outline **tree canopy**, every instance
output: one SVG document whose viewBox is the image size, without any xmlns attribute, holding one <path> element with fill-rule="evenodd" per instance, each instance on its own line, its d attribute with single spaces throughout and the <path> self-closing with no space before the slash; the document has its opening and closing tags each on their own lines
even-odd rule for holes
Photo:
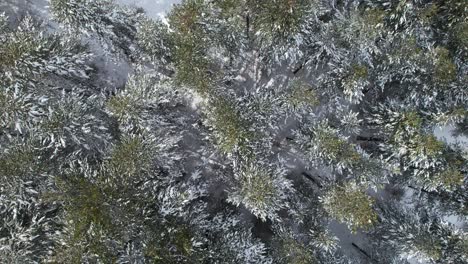
<svg viewBox="0 0 468 264">
<path fill-rule="evenodd" d="M 113 0 L 48 0 L 47 9 L 33 2 L 0 0 L 0 262 L 10 263 L 414 263 L 468 263 L 468 109 L 467 67 L 468 4 L 467 0 L 183 0 L 161 19 L 152 18 L 139 7 L 122 5 Z"/>
</svg>

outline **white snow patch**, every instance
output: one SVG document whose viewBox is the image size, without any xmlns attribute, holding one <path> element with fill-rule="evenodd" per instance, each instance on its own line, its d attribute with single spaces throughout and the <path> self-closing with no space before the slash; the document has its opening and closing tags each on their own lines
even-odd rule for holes
<svg viewBox="0 0 468 264">
<path fill-rule="evenodd" d="M 444 141 L 448 144 L 458 144 L 468 151 L 468 137 L 461 135 L 454 136 L 453 133 L 455 127 L 450 125 L 445 125 L 447 126 L 437 127 L 434 131 L 435 136 L 440 140 Z"/>
<path fill-rule="evenodd" d="M 442 219 L 447 222 L 453 225 L 457 228 L 462 229 L 464 228 L 465 221 L 466 221 L 463 217 L 455 215 L 451 215 L 447 216 L 443 216 Z"/>
<path fill-rule="evenodd" d="M 165 15 L 172 9 L 173 5 L 181 2 L 181 0 L 116 0 L 117 3 L 136 6 L 141 7 L 145 10 L 148 16 L 152 18 L 157 18 L 164 19 Z"/>
<path fill-rule="evenodd" d="M 199 95 L 194 93 L 195 94 L 193 94 L 191 99 L 192 99 L 191 107 L 193 110 L 197 110 L 199 105 L 205 100 L 200 96 Z"/>
</svg>

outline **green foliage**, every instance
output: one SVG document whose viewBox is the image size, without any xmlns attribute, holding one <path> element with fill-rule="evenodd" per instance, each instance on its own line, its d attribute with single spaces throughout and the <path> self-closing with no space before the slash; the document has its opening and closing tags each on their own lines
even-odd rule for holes
<svg viewBox="0 0 468 264">
<path fill-rule="evenodd" d="M 13 67 L 20 59 L 33 52 L 37 50 L 37 44 L 34 37 L 34 32 L 25 32 L 20 30 L 14 33 L 9 34 L 7 38 L 1 40 L 2 44 L 0 48 L 0 65 L 1 69 Z"/>
<path fill-rule="evenodd" d="M 0 155 L 0 178 L 2 182 L 7 181 L 11 178 L 16 177 L 22 177 L 27 176 L 31 173 L 36 171 L 37 167 L 37 158 L 36 153 L 33 148 L 29 145 L 21 145 L 9 149 Z"/>
<path fill-rule="evenodd" d="M 431 23 L 432 21 L 436 16 L 439 11 L 439 7 L 440 8 L 437 4 L 434 3 L 431 3 L 422 9 L 419 14 L 420 19 L 425 23 Z"/>
<path fill-rule="evenodd" d="M 237 111 L 231 103 L 222 98 L 218 98 L 211 104 L 211 108 L 209 114 L 210 123 L 214 129 L 217 140 L 217 143 L 225 153 L 231 153 L 237 149 L 238 149 L 243 153 L 248 153 L 247 144 L 252 137 L 251 133 L 248 129 L 248 123 L 242 119 Z"/>
<path fill-rule="evenodd" d="M 266 210 L 269 206 L 268 201 L 275 198 L 275 192 L 276 192 L 274 184 L 270 179 L 271 176 L 266 172 L 262 171 L 257 171 L 253 172 L 247 172 L 249 176 L 241 178 L 241 186 L 240 195 L 244 197 L 248 200 L 247 204 L 253 204 L 261 210 Z"/>
<path fill-rule="evenodd" d="M 0 15 L 0 31 L 2 34 L 7 30 L 8 26 L 8 18 L 5 13 L 6 12 L 1 12 Z"/>
<path fill-rule="evenodd" d="M 290 86 L 291 92 L 287 96 L 286 100 L 290 104 L 295 108 L 305 106 L 317 106 L 320 102 L 316 90 L 312 86 L 302 82 L 296 79 Z"/>
<path fill-rule="evenodd" d="M 210 72 L 210 61 L 206 55 L 209 43 L 204 35 L 205 31 L 201 23 L 203 15 L 204 5 L 202 0 L 185 1 L 180 5 L 175 6 L 169 15 L 169 23 L 174 32 L 171 40 L 174 44 L 173 50 L 172 54 L 176 69 L 176 79 L 177 83 L 190 87 L 203 96 L 207 96 L 214 81 L 214 77 Z"/>
<path fill-rule="evenodd" d="M 352 67 L 350 76 L 351 80 L 356 81 L 360 79 L 362 79 L 367 78 L 368 74 L 368 70 L 366 66 L 362 65 L 358 65 L 354 64 Z"/>
<path fill-rule="evenodd" d="M 466 1 L 462 0 L 446 0 L 448 1 L 443 1 L 440 6 L 440 8 L 442 12 L 443 17 L 447 23 L 448 27 L 458 23 L 462 21 L 466 21 L 467 17 L 468 4 Z"/>
<path fill-rule="evenodd" d="M 391 204 L 388 208 L 382 209 L 383 216 L 381 222 L 371 234 L 373 237 L 380 234 L 384 247 L 388 246 L 396 249 L 402 257 L 417 259 L 422 262 L 449 263 L 463 263 L 467 259 L 466 244 L 466 236 L 461 230 L 455 229 L 450 225 L 430 216 L 425 222 L 421 223 L 421 220 L 414 209 L 410 211 L 404 208 L 396 208 L 401 205 Z"/>
<path fill-rule="evenodd" d="M 286 197 L 287 193 L 291 191 L 291 184 L 288 180 L 284 178 L 284 174 L 278 170 L 274 170 L 259 166 L 255 164 L 250 164 L 242 167 L 237 179 L 237 185 L 229 195 L 228 200 L 235 205 L 238 206 L 242 204 L 244 206 L 263 221 L 269 219 L 274 221 L 278 219 L 277 211 L 287 207 Z"/>
<path fill-rule="evenodd" d="M 178 42 L 185 40 L 175 39 L 176 45 L 176 49 L 174 53 L 174 60 L 177 70 L 176 83 L 192 88 L 198 93 L 204 97 L 209 95 L 215 80 L 210 71 L 210 64 L 208 59 L 203 55 L 204 51 L 198 43 L 190 42 Z"/>
<path fill-rule="evenodd" d="M 456 190 L 458 188 L 462 187 L 465 179 L 465 176 L 461 173 L 459 169 L 455 168 L 448 168 L 444 170 L 435 174 L 432 178 L 428 184 L 426 184 L 428 189 L 435 189 L 442 188 L 443 190 L 450 191 Z"/>
<path fill-rule="evenodd" d="M 318 263 L 315 257 L 309 248 L 296 239 L 292 237 L 283 236 L 278 242 L 279 243 L 278 258 L 281 258 L 279 263 L 290 264 L 309 264 Z"/>
<path fill-rule="evenodd" d="M 191 36 L 187 33 L 198 34 L 200 27 L 199 23 L 202 16 L 204 5 L 204 0 L 187 0 L 181 4 L 174 7 L 169 17 L 169 22 L 176 32 L 187 35 L 185 37 L 193 38 L 195 36 Z"/>
<path fill-rule="evenodd" d="M 84 251 L 83 246 L 81 246 L 75 245 L 77 246 L 66 248 L 61 248 L 57 250 L 52 258 L 50 259 L 51 263 L 56 264 L 62 263 L 79 264 L 83 262 L 83 256 L 85 253 L 85 249 Z"/>
<path fill-rule="evenodd" d="M 186 0 L 175 6 L 168 16 L 168 24 L 147 18 L 141 9 L 120 6 L 112 0 L 49 0 L 50 17 L 58 24 L 38 21 L 34 18 L 0 15 L 0 220 L 0 259 L 15 263 L 260 263 L 347 263 L 348 249 L 339 250 L 332 218 L 343 223 L 365 240 L 377 239 L 376 243 L 366 243 L 368 261 L 391 262 L 387 255 L 400 259 L 410 256 L 423 261 L 443 263 L 464 263 L 467 259 L 467 237 L 441 218 L 466 214 L 466 153 L 461 145 L 442 142 L 433 132 L 437 125 L 462 127 L 466 122 L 466 90 L 463 82 L 466 69 L 466 0 L 429 1 L 221 0 Z M 10 0 L 0 2 L 0 9 L 9 11 L 23 4 Z M 26 6 L 24 13 L 43 14 Z M 397 196 L 393 189 L 403 189 Z"/>
<path fill-rule="evenodd" d="M 416 242 L 414 246 L 416 251 L 423 255 L 423 257 L 432 261 L 437 261 L 441 259 L 442 255 L 442 247 L 438 241 L 431 241 L 424 240 L 420 241 L 416 241 Z"/>
<path fill-rule="evenodd" d="M 463 21 L 455 25 L 452 33 L 454 36 L 454 40 L 457 45 L 461 48 L 467 50 L 468 48 L 468 23 L 467 21 Z"/>
<path fill-rule="evenodd" d="M 339 242 L 338 238 L 330 233 L 329 230 L 318 230 L 310 229 L 310 234 L 312 238 L 311 242 L 312 246 L 313 246 L 322 250 L 326 252 L 332 252 L 338 248 L 338 242 Z"/>
<path fill-rule="evenodd" d="M 422 123 L 422 119 L 420 115 L 415 111 L 404 112 L 401 118 L 401 121 L 398 126 L 397 130 L 401 131 L 410 130 L 419 130 L 421 127 Z"/>
<path fill-rule="evenodd" d="M 388 130 L 391 134 L 390 135 L 390 141 L 395 145 L 399 144 L 407 148 L 407 143 L 413 140 L 417 141 L 416 146 L 417 147 L 420 138 L 418 133 L 421 133 L 422 126 L 424 121 L 421 115 L 416 111 L 411 110 L 400 113 L 398 113 L 394 120 L 391 120 L 391 125 L 388 126 Z"/>
<path fill-rule="evenodd" d="M 138 29 L 136 36 L 138 46 L 141 48 L 145 55 L 149 56 L 151 61 L 157 63 L 167 63 L 170 59 L 170 47 L 173 45 L 170 42 L 170 37 L 167 26 L 162 23 L 161 21 L 148 19 L 143 17 L 139 24 Z"/>
<path fill-rule="evenodd" d="M 139 112 L 140 113 L 138 105 L 135 105 L 135 101 L 131 98 L 128 96 L 126 96 L 117 95 L 110 98 L 107 103 L 107 107 L 112 114 L 117 117 L 117 118 L 120 122 L 124 122 L 126 120 L 127 116 L 134 118 L 134 117 L 138 117 Z"/>
<path fill-rule="evenodd" d="M 370 28 L 375 28 L 384 23 L 384 21 L 386 14 L 384 10 L 382 9 L 374 8 L 376 9 L 368 9 L 364 11 L 362 15 L 364 23 L 365 24 Z"/>
<path fill-rule="evenodd" d="M 432 65 L 433 61 L 426 56 L 426 52 L 427 47 L 422 43 L 418 39 L 416 34 L 409 34 L 407 35 L 400 35 L 395 38 L 393 48 L 386 53 L 388 53 L 387 60 L 390 65 L 404 65 L 408 67 L 408 72 L 418 72 L 419 69 L 428 67 L 428 65 Z M 402 71 L 400 67 L 394 67 L 394 76 L 406 76 L 407 71 Z"/>
<path fill-rule="evenodd" d="M 175 239 L 174 243 L 178 251 L 185 255 L 190 255 L 190 254 L 192 250 L 192 244 L 190 231 L 187 229 L 179 229 L 175 234 Z"/>
<path fill-rule="evenodd" d="M 444 147 L 444 146 L 443 142 L 439 141 L 435 136 L 431 135 L 418 135 L 415 143 L 414 144 L 414 148 L 413 150 L 415 155 L 434 156 L 441 153 Z"/>
<path fill-rule="evenodd" d="M 313 137 L 310 139 L 312 147 L 311 151 L 316 155 L 324 160 L 324 161 L 340 170 L 345 168 L 351 170 L 357 166 L 362 162 L 362 158 L 359 152 L 357 152 L 355 145 L 350 143 L 346 140 L 338 135 L 337 131 L 329 127 L 327 123 L 321 123 L 313 131 Z"/>
<path fill-rule="evenodd" d="M 97 1 L 81 0 L 50 0 L 50 7 L 53 17 L 56 21 L 77 31 L 88 31 L 90 32 L 102 30 L 100 23 L 101 16 L 103 12 L 101 11 L 111 4 L 111 0 L 101 0 Z"/>
<path fill-rule="evenodd" d="M 308 0 L 274 0 L 267 2 L 259 0 L 256 0 L 249 3 L 254 16 L 253 23 L 256 30 L 269 39 L 276 39 L 278 36 L 280 40 L 284 40 L 293 35 L 299 32 L 302 20 L 303 20 L 307 13 L 307 7 L 312 3 Z"/>
<path fill-rule="evenodd" d="M 87 76 L 85 72 L 88 68 L 84 64 L 88 60 L 89 56 L 84 47 L 78 40 L 70 36 L 58 34 L 53 34 L 46 32 L 39 22 L 30 16 L 27 16 L 22 19 L 17 27 L 13 29 L 4 30 L 0 36 L 0 67 L 3 71 L 2 75 L 15 83 L 22 81 L 29 80 L 39 74 L 50 73 L 56 74 L 61 76 L 72 75 L 79 77 L 86 78 Z"/>
<path fill-rule="evenodd" d="M 117 263 L 118 256 L 113 252 L 106 240 L 110 238 L 110 234 L 105 231 L 101 226 L 92 226 L 87 234 L 84 234 L 80 237 L 71 236 L 68 241 L 64 241 L 67 245 L 58 246 L 54 254 L 49 260 L 52 263 L 70 263 L 77 264 L 85 262 L 108 263 Z M 75 227 L 66 227 L 70 229 Z"/>
<path fill-rule="evenodd" d="M 109 213 L 108 205 L 106 205 L 106 199 L 100 187 L 81 176 L 68 176 L 66 180 L 58 179 L 57 184 L 64 194 L 63 198 L 64 200 L 65 211 L 67 215 L 67 222 L 72 223 L 73 231 L 72 236 L 73 240 L 78 240 L 87 233 L 91 225 L 96 225 L 109 230 L 112 226 L 112 222 Z"/>
<path fill-rule="evenodd" d="M 321 132 L 316 134 L 316 139 L 321 142 L 321 146 L 323 147 L 323 151 L 327 153 L 325 154 L 330 157 L 334 157 L 338 159 L 349 160 L 353 164 L 360 160 L 360 156 L 349 143 L 342 139 L 334 135 Z"/>
<path fill-rule="evenodd" d="M 352 232 L 356 232 L 359 229 L 367 230 L 373 227 L 377 221 L 377 214 L 373 209 L 374 199 L 367 195 L 363 191 L 356 183 L 349 182 L 342 186 L 336 186 L 326 193 L 326 195 L 322 198 L 322 202 L 325 209 L 332 217 L 341 222 L 345 223 Z"/>
<path fill-rule="evenodd" d="M 1 87 L 0 94 L 0 118 L 1 116 L 0 125 L 0 129 L 12 129 L 21 131 L 25 128 L 31 126 L 34 121 L 30 118 L 32 113 L 36 110 L 38 105 L 34 105 L 34 103 L 30 96 L 21 92 L 17 90 L 13 90 L 9 87 L 7 88 Z"/>
<path fill-rule="evenodd" d="M 441 47 L 437 47 L 435 51 L 435 56 L 436 58 L 434 67 L 434 79 L 438 84 L 445 85 L 452 81 L 456 79 L 457 75 L 457 67 L 452 58 L 449 51 L 445 48 Z"/>
<path fill-rule="evenodd" d="M 468 116 L 468 110 L 464 109 L 463 107 L 455 106 L 454 107 L 445 112 L 435 114 L 434 117 L 436 123 L 444 125 L 449 124 L 455 124 L 462 123 L 464 119 Z"/>
<path fill-rule="evenodd" d="M 109 135 L 107 131 L 106 121 L 98 117 L 100 109 L 97 109 L 103 104 L 101 96 L 89 96 L 85 98 L 78 94 L 80 91 L 71 90 L 68 94 L 62 94 L 51 100 L 48 101 L 48 109 L 47 114 L 40 121 L 36 128 L 38 136 L 45 148 L 52 150 L 55 155 L 62 151 L 71 150 L 80 152 L 85 156 L 93 156 L 97 154 L 94 150 L 98 152 L 103 150 L 109 139 Z"/>
<path fill-rule="evenodd" d="M 353 64 L 349 73 L 344 79 L 343 82 L 344 90 L 344 94 L 349 98 L 351 102 L 359 102 L 363 96 L 362 91 L 364 87 L 366 80 L 368 76 L 368 70 L 366 66 L 362 65 Z"/>
<path fill-rule="evenodd" d="M 144 124 L 143 119 L 144 121 L 149 108 L 153 107 L 159 98 L 158 89 L 160 84 L 152 75 L 141 72 L 137 72 L 129 77 L 124 88 L 120 90 L 106 102 L 106 107 L 111 116 L 115 117 L 120 124 L 122 128 L 135 127 L 141 128 Z"/>
<path fill-rule="evenodd" d="M 244 6 L 245 5 L 245 1 L 243 0 L 220 0 L 215 2 L 214 1 L 215 6 L 221 9 L 221 13 L 224 15 L 229 16 L 238 12 L 240 8 Z"/>
<path fill-rule="evenodd" d="M 376 52 L 375 42 L 379 36 L 384 35 L 385 31 L 383 29 L 385 14 L 384 10 L 377 8 L 362 10 L 354 9 L 349 13 L 349 17 L 341 18 L 335 26 L 334 30 L 341 36 L 340 40 L 343 47 L 352 47 L 366 51 Z"/>
<path fill-rule="evenodd" d="M 51 196 L 55 199 L 63 204 L 64 224 L 64 230 L 63 245 L 56 248 L 53 259 L 58 263 L 65 261 L 72 263 L 81 263 L 87 259 L 87 255 L 95 256 L 102 261 L 108 263 L 112 263 L 116 260 L 114 254 L 106 244 L 106 240 L 110 239 L 117 230 L 112 220 L 111 209 L 102 189 L 95 183 L 78 174 L 69 174 L 62 177 L 56 177 L 56 185 L 59 192 Z"/>
<path fill-rule="evenodd" d="M 133 187 L 135 183 L 139 181 L 143 177 L 145 173 L 149 173 L 152 165 L 152 155 L 151 142 L 145 141 L 141 136 L 131 136 L 125 135 L 117 145 L 112 150 L 109 157 L 104 161 L 102 180 L 112 186 L 111 191 L 119 196 L 119 190 L 126 190 Z"/>
<path fill-rule="evenodd" d="M 163 264 L 170 263 L 168 264 L 187 263 L 195 263 L 200 256 L 197 253 L 194 247 L 194 234 L 190 227 L 184 224 L 178 223 L 171 223 L 155 237 L 150 239 L 144 249 L 144 254 L 146 258 L 150 260 L 150 263 L 159 264 Z"/>
</svg>

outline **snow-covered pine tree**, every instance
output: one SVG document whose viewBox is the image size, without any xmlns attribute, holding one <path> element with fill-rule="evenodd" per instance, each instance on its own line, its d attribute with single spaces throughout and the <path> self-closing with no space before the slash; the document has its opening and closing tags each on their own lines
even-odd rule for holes
<svg viewBox="0 0 468 264">
<path fill-rule="evenodd" d="M 162 19 L 149 18 L 141 8 L 120 5 L 118 0 L 49 0 L 49 9 L 37 10 L 42 2 L 2 0 L 0 9 L 0 66 L 0 258 L 8 263 L 406 263 L 418 260 L 427 263 L 467 263 L 467 235 L 465 230 L 467 210 L 467 153 L 464 141 L 454 144 L 435 133 L 436 129 L 466 134 L 467 114 L 466 63 L 467 3 L 462 0 L 439 1 L 341 0 L 275 0 L 271 2 L 252 0 L 182 0 Z M 19 12 L 21 5 L 29 12 Z"/>
<path fill-rule="evenodd" d="M 1 206 L 2 218 L 1 222 L 2 236 L 1 258 L 8 262 L 41 262 L 50 258 L 56 244 L 53 237 L 60 227 L 59 212 L 59 205 L 48 200 L 55 177 L 69 162 L 87 158 L 98 159 L 109 138 L 105 125 L 106 121 L 99 114 L 100 94 L 94 94 L 92 89 L 83 85 L 87 82 L 91 68 L 87 64 L 91 55 L 80 41 L 65 34 L 48 32 L 40 20 L 27 16 L 18 21 L 9 21 L 4 14 L 1 18 L 1 84 L 0 107 L 2 114 L 0 141 L 2 148 L 0 165 Z"/>
</svg>

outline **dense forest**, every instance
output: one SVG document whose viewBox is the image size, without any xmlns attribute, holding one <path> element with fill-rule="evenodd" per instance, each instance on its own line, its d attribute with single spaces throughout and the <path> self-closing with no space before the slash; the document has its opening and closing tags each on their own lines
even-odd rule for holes
<svg viewBox="0 0 468 264">
<path fill-rule="evenodd" d="M 0 263 L 183 263 L 258 264 L 368 263 L 399 264 L 422 263 L 457 264 L 468 263 L 468 0 L 184 0 L 159 19 L 138 6 L 124 5 L 112 0 L 0 0 Z"/>
</svg>

